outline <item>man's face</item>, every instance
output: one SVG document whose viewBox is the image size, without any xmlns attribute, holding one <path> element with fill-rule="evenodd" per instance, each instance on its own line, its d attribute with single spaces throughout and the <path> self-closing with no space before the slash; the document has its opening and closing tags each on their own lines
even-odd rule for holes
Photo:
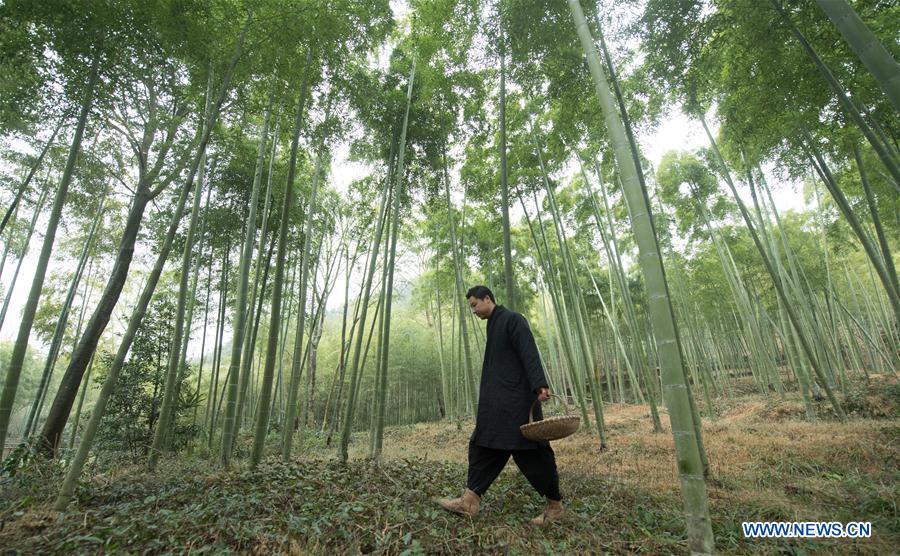
<svg viewBox="0 0 900 556">
<path fill-rule="evenodd" d="M 471 311 L 477 316 L 483 320 L 489 318 L 495 306 L 494 302 L 488 297 L 483 298 L 485 299 L 480 299 L 474 296 L 469 296 L 468 301 Z"/>
</svg>

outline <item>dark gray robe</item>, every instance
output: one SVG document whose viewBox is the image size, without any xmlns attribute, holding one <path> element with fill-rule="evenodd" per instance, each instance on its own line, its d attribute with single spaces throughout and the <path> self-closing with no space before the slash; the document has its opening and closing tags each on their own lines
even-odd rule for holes
<svg viewBox="0 0 900 556">
<path fill-rule="evenodd" d="M 528 421 L 529 408 L 537 398 L 536 390 L 548 386 L 534 337 L 526 320 L 522 315 L 497 305 L 488 320 L 486 343 L 480 386 L 476 426 L 471 438 L 472 442 L 479 446 L 504 450 L 537 449 L 541 444 L 524 439 L 518 427 Z M 536 405 L 534 413 L 534 421 L 542 418 L 540 404 Z"/>
</svg>

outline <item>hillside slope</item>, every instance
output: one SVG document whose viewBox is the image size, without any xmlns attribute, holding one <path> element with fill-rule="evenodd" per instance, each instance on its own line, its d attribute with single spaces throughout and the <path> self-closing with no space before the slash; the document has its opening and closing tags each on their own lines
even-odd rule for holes
<svg viewBox="0 0 900 556">
<path fill-rule="evenodd" d="M 433 504 L 432 498 L 456 493 L 464 486 L 466 445 L 471 424 L 433 423 L 390 429 L 385 440 L 385 461 L 380 465 L 358 456 L 345 467 L 312 436 L 305 445 L 319 456 L 287 463 L 272 457 L 254 471 L 242 468 L 221 472 L 200 456 L 186 462 L 166 461 L 157 474 L 148 474 L 141 465 L 119 465 L 95 474 L 77 490 L 77 501 L 65 516 L 47 511 L 60 473 L 58 468 L 36 462 L 5 481 L 0 499 L 0 546 L 15 553 L 180 552 L 330 554 L 357 553 L 417 554 L 422 553 L 687 553 L 671 435 L 650 433 L 646 406 L 606 406 L 609 449 L 599 453 L 596 437 L 584 431 L 554 444 L 570 519 L 538 531 L 525 524 L 540 511 L 541 501 L 511 463 L 483 499 L 483 513 L 473 520 L 445 513 Z M 827 420 L 815 425 L 802 421 L 803 407 L 796 399 L 768 403 L 756 394 L 745 394 L 722 405 L 718 419 L 705 423 L 705 440 L 711 466 L 710 505 L 719 553 L 847 553 L 886 554 L 900 546 L 900 516 L 896 505 L 900 492 L 900 418 L 900 386 L 884 378 L 847 403 L 856 413 L 845 426 Z M 873 537 L 859 540 L 747 540 L 742 536 L 741 521 L 872 521 Z M 362 436 L 353 444 L 366 446 Z"/>
</svg>

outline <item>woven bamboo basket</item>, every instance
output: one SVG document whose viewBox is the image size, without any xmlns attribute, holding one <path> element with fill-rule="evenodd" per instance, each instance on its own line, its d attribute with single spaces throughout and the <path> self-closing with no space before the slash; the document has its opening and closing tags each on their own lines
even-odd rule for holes
<svg viewBox="0 0 900 556">
<path fill-rule="evenodd" d="M 572 434 L 578 429 L 580 422 L 580 416 L 576 415 L 564 415 L 551 417 L 535 422 L 533 419 L 533 409 L 540 400 L 535 400 L 529 412 L 529 422 L 520 426 L 521 432 L 525 438 L 536 442 L 557 440 L 568 436 Z"/>
</svg>

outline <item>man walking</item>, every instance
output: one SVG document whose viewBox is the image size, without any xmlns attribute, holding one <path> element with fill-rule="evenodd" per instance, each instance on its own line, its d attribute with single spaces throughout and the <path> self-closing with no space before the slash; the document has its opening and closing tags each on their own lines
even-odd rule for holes
<svg viewBox="0 0 900 556">
<path fill-rule="evenodd" d="M 531 520 L 530 524 L 540 526 L 564 516 L 554 453 L 548 442 L 532 442 L 521 434 L 519 426 L 528 422 L 529 411 L 535 400 L 546 401 L 551 396 L 533 335 L 526 320 L 522 315 L 496 304 L 493 294 L 487 287 L 478 284 L 465 293 L 472 312 L 488 324 L 475 429 L 469 441 L 467 487 L 461 498 L 436 500 L 445 510 L 473 517 L 479 513 L 481 498 L 512 456 L 517 466 L 537 492 L 547 499 L 542 514 Z M 542 418 L 539 404 L 534 411 L 535 421 Z"/>
</svg>

